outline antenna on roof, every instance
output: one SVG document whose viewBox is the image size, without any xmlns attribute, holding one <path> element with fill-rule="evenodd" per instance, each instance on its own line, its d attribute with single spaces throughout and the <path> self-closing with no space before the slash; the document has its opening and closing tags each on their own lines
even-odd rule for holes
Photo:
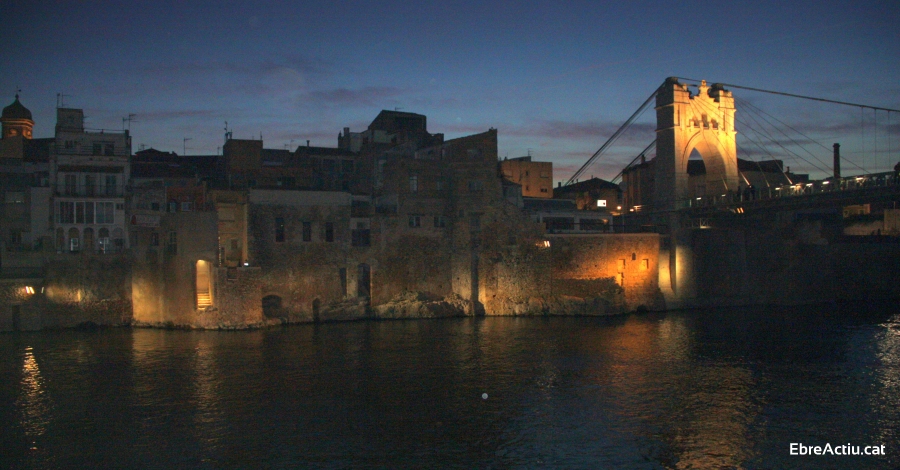
<svg viewBox="0 0 900 470">
<path fill-rule="evenodd" d="M 402 107 L 396 107 L 395 106 L 394 111 L 399 111 L 403 109 Z"/>
<path fill-rule="evenodd" d="M 226 144 L 232 137 L 232 131 L 229 131 L 227 121 L 224 121 L 225 125 L 225 129 L 224 127 L 225 132 L 224 139 Z"/>
<path fill-rule="evenodd" d="M 56 106 L 57 108 L 61 108 L 65 107 L 65 98 L 67 97 L 71 97 L 72 95 L 65 94 L 61 93 L 57 93 L 57 101 Z"/>
<path fill-rule="evenodd" d="M 127 117 L 122 118 L 123 124 L 123 130 L 127 129 L 125 123 L 127 122 L 128 123 L 127 130 L 130 131 L 130 124 L 133 122 L 138 122 L 134 118 L 137 114 L 129 113 Z"/>
<path fill-rule="evenodd" d="M 186 148 L 187 150 L 186 143 L 188 141 L 193 139 L 191 138 L 184 138 L 183 141 L 183 156 L 186 156 Z"/>
</svg>

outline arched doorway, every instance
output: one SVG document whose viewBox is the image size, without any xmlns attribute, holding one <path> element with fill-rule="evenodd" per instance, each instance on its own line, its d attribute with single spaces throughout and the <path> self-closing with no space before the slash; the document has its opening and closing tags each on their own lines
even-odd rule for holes
<svg viewBox="0 0 900 470">
<path fill-rule="evenodd" d="M 77 228 L 71 227 L 68 232 L 68 247 L 70 252 L 77 252 L 81 250 L 79 232 Z"/>
<path fill-rule="evenodd" d="M 108 253 L 112 247 L 110 247 L 109 230 L 106 228 L 100 228 L 98 232 L 98 248 L 101 253 Z"/>
</svg>

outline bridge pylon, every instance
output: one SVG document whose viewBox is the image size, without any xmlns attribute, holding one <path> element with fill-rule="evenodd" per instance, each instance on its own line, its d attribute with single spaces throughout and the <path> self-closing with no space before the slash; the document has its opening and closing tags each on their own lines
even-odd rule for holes
<svg viewBox="0 0 900 470">
<path fill-rule="evenodd" d="M 687 85 L 680 83 L 674 77 L 666 80 L 656 97 L 657 128 L 655 172 L 654 209 L 666 211 L 685 207 L 689 198 L 693 196 L 717 195 L 738 191 L 739 179 L 734 122 L 735 108 L 733 94 L 718 83 L 708 87 L 705 80 L 701 82 L 697 95 L 691 95 Z M 703 187 L 689 188 L 687 171 L 688 161 L 695 149 L 703 159 L 706 170 L 706 181 Z"/>
</svg>

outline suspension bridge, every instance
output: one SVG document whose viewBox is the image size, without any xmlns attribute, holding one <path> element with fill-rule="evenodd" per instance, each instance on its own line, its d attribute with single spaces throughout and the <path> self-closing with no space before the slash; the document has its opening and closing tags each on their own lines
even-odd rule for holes
<svg viewBox="0 0 900 470">
<path fill-rule="evenodd" d="M 612 179 L 613 183 L 624 182 L 624 213 L 658 213 L 676 210 L 707 216 L 718 213 L 742 214 L 749 210 L 771 210 L 779 207 L 898 202 L 899 183 L 894 166 L 898 157 L 897 140 L 893 133 L 899 110 L 890 108 L 723 83 L 707 85 L 706 81 L 671 77 L 657 88 L 626 121 L 572 176 L 566 184 L 574 183 L 595 163 L 614 148 L 617 142 L 651 107 L 656 109 L 656 137 Z M 852 129 L 845 123 L 831 124 L 826 138 L 852 140 L 855 151 L 841 155 L 839 144 L 824 143 L 809 135 L 820 130 L 808 125 L 792 125 L 748 99 L 734 96 L 732 89 L 824 104 L 843 109 L 858 109 L 860 113 L 859 129 Z M 793 173 L 785 162 L 795 165 Z M 850 176 L 842 175 L 841 166 Z"/>
</svg>

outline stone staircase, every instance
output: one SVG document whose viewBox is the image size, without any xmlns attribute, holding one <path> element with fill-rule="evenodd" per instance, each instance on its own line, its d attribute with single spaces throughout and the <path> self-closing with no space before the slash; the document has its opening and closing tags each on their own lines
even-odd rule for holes
<svg viewBox="0 0 900 470">
<path fill-rule="evenodd" d="M 211 305 L 211 297 L 209 291 L 205 292 L 197 292 L 197 305 L 198 309 L 203 309 Z"/>
</svg>

